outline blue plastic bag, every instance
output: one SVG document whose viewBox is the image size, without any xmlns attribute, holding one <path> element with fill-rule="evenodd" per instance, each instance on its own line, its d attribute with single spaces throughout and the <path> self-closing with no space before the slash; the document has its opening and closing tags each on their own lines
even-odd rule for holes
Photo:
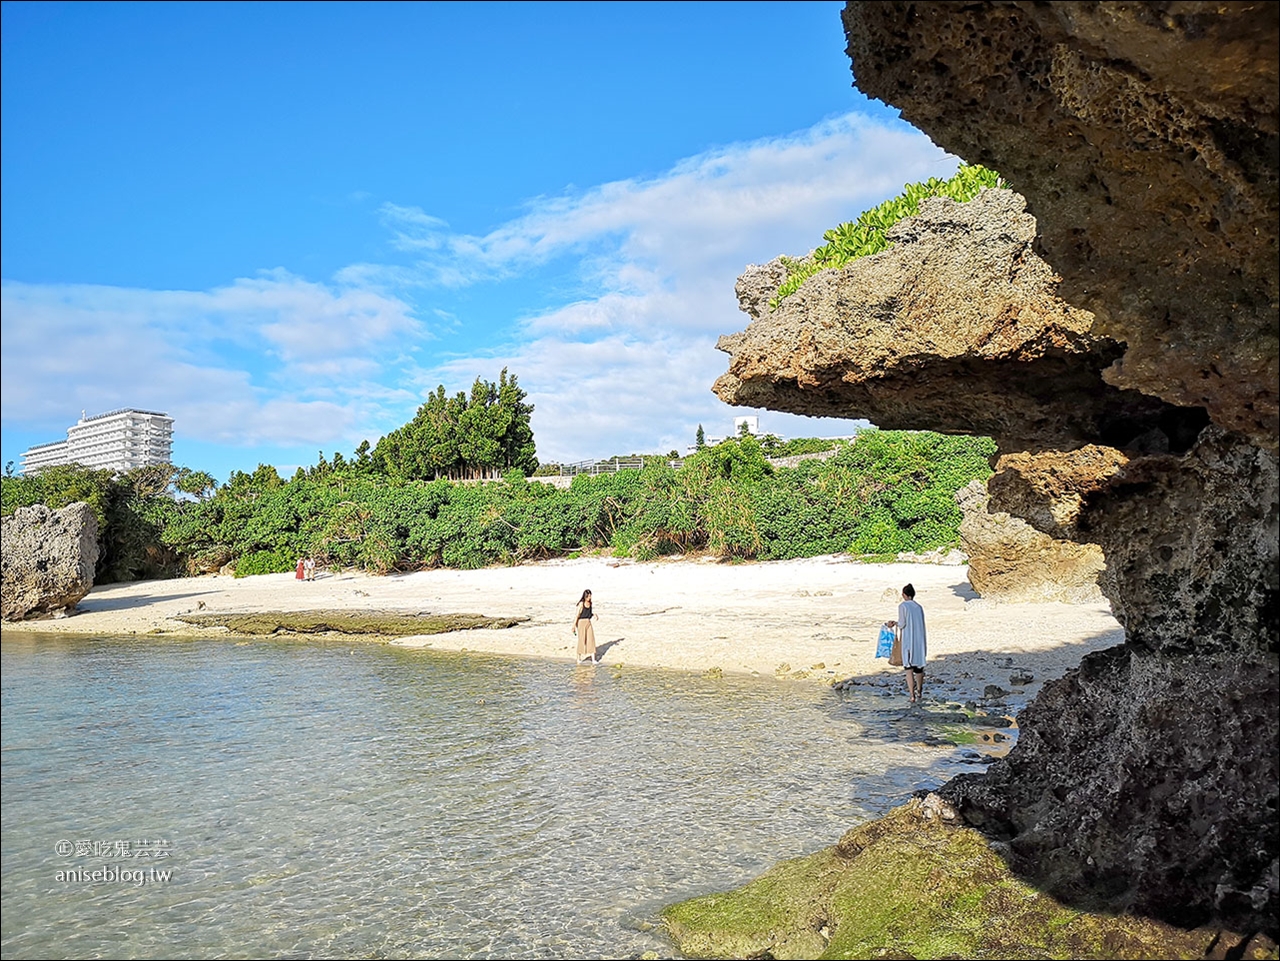
<svg viewBox="0 0 1280 961">
<path fill-rule="evenodd" d="M 875 658 L 887 658 L 891 656 L 892 647 L 895 639 L 895 630 L 883 624 L 879 633 Z"/>
</svg>

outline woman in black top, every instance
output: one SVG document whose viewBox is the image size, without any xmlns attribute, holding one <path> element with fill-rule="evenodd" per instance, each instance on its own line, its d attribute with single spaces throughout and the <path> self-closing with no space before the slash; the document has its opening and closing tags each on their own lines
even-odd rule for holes
<svg viewBox="0 0 1280 961">
<path fill-rule="evenodd" d="M 585 656 L 589 656 L 592 663 L 596 663 L 596 648 L 592 621 L 597 615 L 593 614 L 591 590 L 587 589 L 583 593 L 577 605 L 574 623 L 574 632 L 577 636 L 577 663 L 581 663 Z"/>
</svg>

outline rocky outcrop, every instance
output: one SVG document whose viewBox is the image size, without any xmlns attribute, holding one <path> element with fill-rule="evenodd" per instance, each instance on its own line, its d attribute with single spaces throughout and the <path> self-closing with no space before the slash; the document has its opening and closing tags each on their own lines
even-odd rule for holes
<svg viewBox="0 0 1280 961">
<path fill-rule="evenodd" d="M 91 508 L 83 502 L 77 502 L 55 511 L 41 505 L 20 508 L 2 520 L 2 548 L 0 554 L 2 593 L 1 617 L 8 621 L 66 615 L 91 590 L 98 553 L 97 535 L 98 525 Z"/>
<path fill-rule="evenodd" d="M 1085 499 L 1102 491 L 1130 460 L 1119 450 L 1095 445 L 1088 445 L 1072 452 L 1006 453 L 998 461 L 995 474 L 988 480 L 987 490 L 1001 510 L 1023 519 L 1040 531 L 1056 538 L 1073 538 L 1077 533 Z"/>
<path fill-rule="evenodd" d="M 699 958 L 1024 958 L 1029 957 L 1116 958 L 1275 958 L 1275 941 L 1207 928 L 1187 930 L 1131 916 L 1081 914 L 1013 877 L 1004 860 L 977 831 L 962 826 L 953 807 L 934 794 L 911 801 L 878 820 L 849 830 L 834 847 L 781 864 L 737 891 L 700 897 L 665 908 L 662 918 L 685 956 Z"/>
<path fill-rule="evenodd" d="M 969 558 L 968 578 L 971 585 L 982 597 L 1013 601 L 1059 601 L 1069 603 L 1097 602 L 1103 599 L 1096 581 L 1105 564 L 1101 549 L 1094 545 L 1058 540 L 1034 528 L 1025 521 L 1006 513 L 988 510 L 989 495 L 984 484 L 976 480 L 957 491 L 956 500 L 964 515 L 959 528 L 961 549 Z"/>
<path fill-rule="evenodd" d="M 864 416 L 883 428 L 917 428 L 933 424 L 944 430 L 994 436 L 1007 451 L 1034 445 L 1071 447 L 1098 440 L 1113 446 L 1151 445 L 1184 450 L 1208 420 L 1202 408 L 1185 409 L 1106 383 L 1102 373 L 1123 353 L 1116 341 L 1092 334 L 1094 317 L 1057 297 L 1059 277 L 1035 252 L 1036 225 L 1020 195 L 1008 190 L 988 190 L 965 205 L 940 197 L 922 202 L 920 215 L 902 221 L 887 234 L 895 245 L 884 252 L 814 276 L 772 312 L 767 302 L 786 275 L 779 262 L 748 269 L 736 286 L 740 305 L 754 320 L 746 331 L 720 338 L 718 347 L 731 355 L 728 372 L 717 380 L 714 390 L 727 403 L 822 416 Z"/>
<path fill-rule="evenodd" d="M 1280 271 L 1277 261 L 1280 5 L 1261 3 L 849 3 L 843 16 L 858 87 L 889 102 L 949 151 L 999 170 L 1025 198 L 1040 232 L 1034 241 L 1016 195 L 992 191 L 965 206 L 931 203 L 894 231 L 895 248 L 812 279 L 772 314 L 765 307 L 778 266 L 748 269 L 739 285 L 740 302 L 754 320 L 747 331 L 721 340 L 732 360 L 715 389 L 726 401 L 800 412 L 868 417 L 883 426 L 992 434 L 1004 455 L 989 485 L 991 510 L 1017 516 L 1044 535 L 1099 546 L 1107 560 L 1098 582 L 1127 631 L 1124 647 L 1089 657 L 1078 672 L 1048 685 L 1022 717 L 1019 745 L 986 775 L 962 777 L 943 790 L 968 820 L 1005 839 L 1023 875 L 1074 902 L 1149 913 L 1182 925 L 1214 920 L 1275 935 L 1280 904 L 1280 834 L 1277 787 L 1280 602 L 1277 442 L 1280 431 Z"/>
<path fill-rule="evenodd" d="M 179 614 L 175 619 L 200 628 L 223 628 L 231 633 L 245 635 L 301 634 L 335 634 L 390 637 L 426 635 L 473 629 L 505 629 L 528 620 L 525 616 L 500 618 L 471 614 L 361 610 L 305 610 L 301 611 L 273 611 L 242 613 Z"/>
<path fill-rule="evenodd" d="M 1238 930 L 1274 931 L 1276 885 L 1274 788 L 1280 771 L 1259 727 L 1276 715 L 1275 677 L 1240 655 L 1206 653 L 1196 658 L 1193 669 L 1181 659 L 1146 656 L 1126 645 L 1086 656 L 1080 668 L 1047 685 L 1019 716 L 1020 738 L 1014 749 L 980 776 L 962 775 L 939 792 L 962 811 L 965 819 L 1009 846 L 1010 865 L 1041 888 L 1070 903 L 1101 910 L 1125 907 L 1189 927 L 1214 921 Z"/>
<path fill-rule="evenodd" d="M 886 100 L 949 152 L 999 170 L 1027 199 L 1040 224 L 1040 250 L 1063 280 L 1061 296 L 1096 315 L 1092 333 L 1125 345 L 1105 374 L 1108 383 L 1158 397 L 1179 407 L 1205 407 L 1216 424 L 1274 452 L 1280 427 L 1280 364 L 1277 359 L 1277 220 L 1280 213 L 1277 189 L 1280 17 L 1275 4 L 1264 2 L 1066 2 L 848 3 L 843 18 L 856 82 L 865 94 Z"/>
</svg>

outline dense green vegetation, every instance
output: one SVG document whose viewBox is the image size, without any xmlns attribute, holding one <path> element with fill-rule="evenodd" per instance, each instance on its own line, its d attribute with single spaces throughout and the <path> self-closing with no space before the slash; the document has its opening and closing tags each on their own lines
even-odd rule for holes
<svg viewBox="0 0 1280 961">
<path fill-rule="evenodd" d="M 495 478 L 514 468 L 531 475 L 538 467 L 530 419 L 534 406 L 524 403 L 526 393 L 518 387 L 517 378 L 503 369 L 497 384 L 476 378 L 469 396 L 462 392 L 447 398 L 443 384 L 432 393 L 411 422 L 381 438 L 371 455 L 377 470 L 391 477 L 409 480 Z"/>
<path fill-rule="evenodd" d="M 87 502 L 99 524 L 99 556 L 95 577 L 99 581 L 122 581 L 172 576 L 185 570 L 179 553 L 163 541 L 162 533 L 181 507 L 172 496 L 175 492 L 205 498 L 217 484 L 209 474 L 166 465 L 142 467 L 116 477 L 110 470 L 93 470 L 74 465 L 50 468 L 33 477 L 4 476 L 0 481 L 0 508 L 5 516 L 20 507 L 41 503 L 55 510 L 77 501 Z"/>
<path fill-rule="evenodd" d="M 883 251 L 890 246 L 885 232 L 904 218 L 918 213 L 920 202 L 929 197 L 945 196 L 962 203 L 971 200 L 984 188 L 1008 186 L 997 173 L 979 165 L 962 165 L 953 177 L 944 181 L 934 177 L 925 182 L 905 185 L 902 193 L 861 214 L 856 221 L 843 223 L 824 233 L 825 244 L 815 249 L 809 257 L 800 260 L 782 258 L 789 275 L 770 302 L 770 307 L 776 309 L 783 299 L 798 290 L 805 280 L 823 270 L 838 268 L 857 258 Z"/>
<path fill-rule="evenodd" d="M 291 570 L 299 556 L 312 555 L 327 563 L 385 572 L 442 566 L 468 568 L 538 559 L 598 548 L 643 559 L 699 549 L 741 559 L 788 558 L 847 551 L 876 556 L 954 545 L 960 516 L 953 493 L 971 479 L 989 476 L 990 439 L 870 430 L 826 461 L 807 461 L 792 469 L 770 466 L 758 439 L 748 436 L 703 449 L 675 469 L 660 458 L 640 469 L 576 478 L 567 491 L 530 480 L 514 468 L 498 483 L 466 483 L 418 479 L 390 473 L 366 449 L 354 458 L 325 460 L 285 481 L 269 466 L 235 474 L 211 495 L 204 487 L 194 499 L 173 499 L 174 484 L 190 477 L 179 471 L 141 483 L 137 477 L 67 468 L 3 480 L 3 513 L 38 500 L 54 507 L 87 499 L 102 521 L 100 579 L 111 580 L 220 569 L 230 563 L 239 575 Z"/>
<path fill-rule="evenodd" d="M 780 458 L 804 454 L 817 453 L 832 450 L 848 442 L 840 439 L 806 438 L 794 438 L 790 440 L 784 441 L 772 434 L 766 434 L 760 437 L 761 446 L 767 456 L 771 458 Z"/>
</svg>

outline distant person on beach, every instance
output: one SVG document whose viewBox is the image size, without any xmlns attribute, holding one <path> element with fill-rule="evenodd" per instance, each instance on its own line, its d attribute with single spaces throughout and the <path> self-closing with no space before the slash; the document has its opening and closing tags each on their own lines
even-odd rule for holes
<svg viewBox="0 0 1280 961">
<path fill-rule="evenodd" d="M 577 663 L 582 663 L 585 656 L 589 656 L 592 663 L 596 663 L 596 646 L 592 621 L 596 616 L 593 611 L 591 590 L 587 589 L 583 593 L 577 605 L 573 629 L 577 637 Z"/>
<path fill-rule="evenodd" d="M 295 576 L 297 580 L 304 580 L 305 574 L 305 561 L 302 557 L 298 559 Z"/>
<path fill-rule="evenodd" d="M 902 600 L 898 609 L 897 628 L 903 665 L 909 697 L 912 704 L 922 701 L 924 673 L 927 653 L 925 619 L 922 607 L 915 599 L 915 590 L 912 584 L 907 584 L 902 590 Z"/>
<path fill-rule="evenodd" d="M 304 564 L 305 580 L 310 581 L 314 581 L 315 577 L 315 560 L 309 557 L 305 559 Z"/>
</svg>

